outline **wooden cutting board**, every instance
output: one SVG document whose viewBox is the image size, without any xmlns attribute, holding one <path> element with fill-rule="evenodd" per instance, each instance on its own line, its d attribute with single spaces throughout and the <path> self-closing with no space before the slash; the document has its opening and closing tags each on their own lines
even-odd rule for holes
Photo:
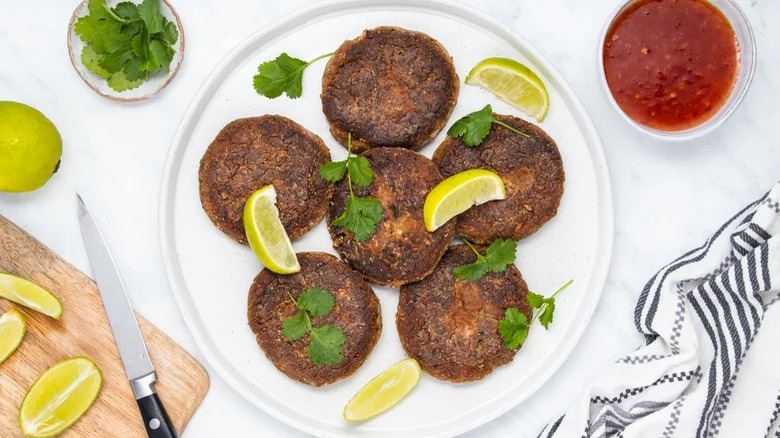
<svg viewBox="0 0 780 438">
<path fill-rule="evenodd" d="M 95 404 L 63 437 L 114 437 L 119 438 L 146 437 L 140 414 L 123 369 L 98 290 L 94 281 L 55 254 L 48 248 L 0 215 L 0 270 L 31 280 L 53 292 L 63 302 L 64 314 L 59 321 L 22 308 L 0 298 L 0 314 L 14 306 L 22 313 L 27 323 L 27 333 L 20 347 L 7 361 L 0 365 L 0 437 L 20 436 L 17 417 L 19 406 L 27 389 L 41 374 L 58 361 L 75 356 L 86 356 L 94 360 L 103 372 L 104 380 L 102 391 Z M 176 429 L 181 432 L 203 399 L 209 387 L 209 377 L 201 365 L 183 349 L 141 316 L 137 315 L 139 325 L 159 378 L 156 388 Z"/>
</svg>

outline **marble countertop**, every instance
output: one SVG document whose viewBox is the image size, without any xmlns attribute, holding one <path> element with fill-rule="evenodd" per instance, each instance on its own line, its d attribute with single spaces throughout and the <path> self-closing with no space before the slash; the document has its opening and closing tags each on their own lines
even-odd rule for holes
<svg viewBox="0 0 780 438">
<path fill-rule="evenodd" d="M 780 19 L 780 2 L 769 0 L 738 0 L 753 25 L 758 47 L 758 65 L 754 83 L 741 107 L 725 125 L 706 137 L 683 144 L 666 144 L 650 139 L 625 123 L 611 107 L 599 81 L 596 59 L 598 37 L 606 19 L 621 0 L 497 0 L 468 3 L 509 24 L 539 49 L 564 75 L 586 106 L 601 136 L 609 164 L 615 205 L 615 242 L 611 270 L 596 314 L 568 361 L 536 395 L 498 419 L 472 432 L 470 436 L 534 437 L 549 418 L 557 417 L 603 366 L 641 343 L 632 323 L 634 302 L 645 281 L 661 266 L 704 239 L 736 210 L 764 193 L 780 176 L 780 151 L 776 131 L 780 115 L 780 53 L 774 47 L 780 36 L 780 27 L 769 24 Z M 65 142 L 61 169 L 43 189 L 28 194 L 0 194 L 0 213 L 28 231 L 82 270 L 89 271 L 76 219 L 74 191 L 83 194 L 103 227 L 134 304 L 140 312 L 206 364 L 187 329 L 172 296 L 162 264 L 158 231 L 158 204 L 162 173 L 171 138 L 185 108 L 204 79 L 229 50 L 253 31 L 311 2 L 303 0 L 253 2 L 238 0 L 190 0 L 173 2 L 181 17 L 188 42 L 182 70 L 168 88 L 148 102 L 120 104 L 98 96 L 83 83 L 69 63 L 66 45 L 67 22 L 77 1 L 28 0 L 23 2 L 4 2 L 0 20 L 0 100 L 19 100 L 40 109 L 57 125 Z M 258 435 L 279 437 L 302 435 L 246 402 L 209 369 L 212 380 L 209 394 L 185 431 L 184 438 Z"/>
</svg>

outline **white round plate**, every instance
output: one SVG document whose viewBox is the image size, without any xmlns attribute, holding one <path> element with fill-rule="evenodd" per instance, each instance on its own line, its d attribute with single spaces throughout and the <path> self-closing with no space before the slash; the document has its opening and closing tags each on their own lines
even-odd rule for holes
<svg viewBox="0 0 780 438">
<path fill-rule="evenodd" d="M 533 394 L 563 363 L 585 329 L 600 296 L 612 250 L 613 215 L 607 166 L 597 133 L 584 108 L 565 81 L 538 52 L 506 26 L 478 12 L 451 1 L 419 0 L 395 0 L 387 1 L 349 0 L 317 4 L 275 23 L 248 38 L 224 59 L 203 85 L 186 112 L 174 138 L 163 181 L 161 205 L 161 235 L 164 259 L 171 286 L 185 319 L 205 357 L 217 373 L 248 400 L 275 417 L 303 431 L 320 436 L 388 437 L 449 436 L 467 431 L 502 414 Z M 246 302 L 248 288 L 261 267 L 249 248 L 233 242 L 213 226 L 200 205 L 198 187 L 198 161 L 219 130 L 233 119 L 270 113 L 286 115 L 322 137 L 330 147 L 334 160 L 344 159 L 346 152 L 330 135 L 319 97 L 325 60 L 315 63 L 305 71 L 302 97 L 294 100 L 283 97 L 271 100 L 256 94 L 251 83 L 258 65 L 283 53 L 307 60 L 336 49 L 345 40 L 357 37 L 363 30 L 381 25 L 393 25 L 424 32 L 441 42 L 451 54 L 461 81 L 475 64 L 486 57 L 503 56 L 516 59 L 532 67 L 545 82 L 551 97 L 550 112 L 541 126 L 555 139 L 562 155 L 566 173 L 565 191 L 557 216 L 535 234 L 519 243 L 517 263 L 532 290 L 549 295 L 571 277 L 575 283 L 559 297 L 554 323 L 547 332 L 537 323 L 513 362 L 480 381 L 457 386 L 425 375 L 411 395 L 389 412 L 361 425 L 349 425 L 342 420 L 343 407 L 369 379 L 406 357 L 395 328 L 398 290 L 374 286 L 382 305 L 383 331 L 375 349 L 355 375 L 331 386 L 315 389 L 287 378 L 268 361 L 247 325 Z M 497 113 L 524 115 L 479 87 L 462 85 L 458 103 L 450 122 L 489 103 Z M 296 250 L 334 252 L 324 222 L 293 244 Z M 445 130 L 420 152 L 430 157 L 445 135 Z"/>
</svg>

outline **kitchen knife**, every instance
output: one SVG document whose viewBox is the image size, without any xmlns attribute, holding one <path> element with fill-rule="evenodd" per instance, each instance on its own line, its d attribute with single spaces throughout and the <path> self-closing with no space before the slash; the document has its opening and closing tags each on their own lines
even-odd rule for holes
<svg viewBox="0 0 780 438">
<path fill-rule="evenodd" d="M 127 376 L 141 412 L 147 433 L 150 438 L 176 438 L 177 434 L 154 388 L 157 377 L 149 356 L 128 297 L 112 257 L 94 219 L 81 198 L 77 193 L 78 207 L 78 216 L 85 247 L 120 355 Z"/>
</svg>

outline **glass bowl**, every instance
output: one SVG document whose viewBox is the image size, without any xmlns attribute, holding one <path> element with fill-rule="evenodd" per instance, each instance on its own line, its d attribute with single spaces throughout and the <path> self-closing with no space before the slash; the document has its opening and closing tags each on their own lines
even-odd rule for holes
<svg viewBox="0 0 780 438">
<path fill-rule="evenodd" d="M 615 10 L 601 32 L 598 49 L 599 68 L 601 81 L 608 98 L 617 112 L 632 126 L 656 139 L 668 141 L 685 141 L 700 137 L 713 131 L 725 122 L 737 108 L 746 94 L 754 76 L 756 61 L 756 45 L 751 25 L 741 8 L 732 0 L 706 0 L 721 11 L 733 27 L 736 36 L 738 47 L 738 65 L 736 81 L 729 97 L 721 109 L 710 118 L 699 125 L 688 129 L 677 131 L 665 131 L 642 125 L 627 115 L 615 99 L 608 85 L 604 68 L 604 45 L 607 34 L 615 21 L 628 7 L 641 0 L 629 0 Z"/>
</svg>

